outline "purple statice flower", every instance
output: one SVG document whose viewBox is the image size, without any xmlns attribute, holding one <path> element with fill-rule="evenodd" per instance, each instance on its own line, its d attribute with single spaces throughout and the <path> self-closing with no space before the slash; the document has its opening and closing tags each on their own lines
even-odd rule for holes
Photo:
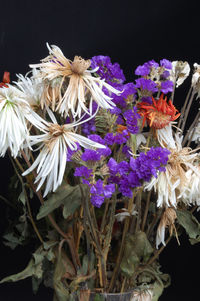
<svg viewBox="0 0 200 301">
<path fill-rule="evenodd" d="M 96 142 L 101 143 L 99 144 L 105 145 L 105 148 L 100 148 L 95 151 L 98 153 L 101 157 L 101 155 L 105 157 L 109 156 L 111 154 L 111 150 L 107 145 L 106 147 L 106 143 L 103 138 L 102 139 L 99 135 L 95 134 L 91 134 L 93 135 L 89 135 L 88 138 L 93 141 Z"/>
<path fill-rule="evenodd" d="M 172 92 L 173 90 L 174 83 L 172 81 L 168 80 L 164 81 L 162 81 L 161 84 L 161 92 L 164 92 L 162 93 L 167 94 L 168 92 Z"/>
<path fill-rule="evenodd" d="M 163 80 L 167 79 L 170 75 L 170 72 L 167 70 L 165 70 L 161 75 L 161 79 L 165 79 Z"/>
<path fill-rule="evenodd" d="M 122 111 L 121 110 L 119 107 L 115 107 L 111 109 L 110 110 L 111 114 L 114 114 L 118 116 L 120 115 Z"/>
<path fill-rule="evenodd" d="M 91 119 L 86 122 L 82 123 L 81 128 L 82 126 L 82 132 L 86 135 L 90 135 L 91 133 L 96 131 L 95 121 L 95 117 Z M 96 102 L 93 102 L 92 105 L 92 110 L 91 114 L 94 114 L 96 112 L 97 108 L 97 106 L 98 106 Z M 86 114 L 85 115 L 82 120 L 86 120 L 91 116 L 87 114 Z"/>
<path fill-rule="evenodd" d="M 141 117 L 137 112 L 137 108 L 135 107 L 133 107 L 133 108 L 124 112 L 123 115 L 126 120 L 126 124 L 128 132 L 133 133 L 131 134 L 135 134 L 138 133 L 139 129 L 138 124 L 138 119 L 142 118 Z"/>
<path fill-rule="evenodd" d="M 92 173 L 92 169 L 89 169 L 85 166 L 79 166 L 81 167 L 76 167 L 74 174 L 74 176 L 81 177 L 88 179 L 90 177 Z"/>
<path fill-rule="evenodd" d="M 113 133 L 108 133 L 104 136 L 104 140 L 107 145 L 113 145 L 114 143 L 115 138 Z"/>
<path fill-rule="evenodd" d="M 132 157 L 131 156 L 130 152 L 131 152 L 130 146 L 129 148 L 127 145 L 124 145 L 122 149 L 122 153 L 128 158 Z"/>
<path fill-rule="evenodd" d="M 136 92 L 137 92 L 135 87 L 133 83 L 128 83 L 123 85 L 122 85 L 117 89 L 122 92 L 121 93 L 120 95 L 115 95 L 117 94 L 112 93 L 111 97 L 113 98 L 112 101 L 119 107 L 123 109 L 124 108 L 127 106 L 127 102 L 131 100 L 128 99 L 134 99 L 135 97 Z"/>
<path fill-rule="evenodd" d="M 131 197 L 132 193 L 132 189 L 135 187 L 140 187 L 144 181 L 150 181 L 153 176 L 157 177 L 157 171 L 165 171 L 164 165 L 166 165 L 168 160 L 169 150 L 158 147 L 154 148 L 152 147 L 146 154 L 142 152 L 136 159 L 131 157 L 129 162 L 123 161 L 118 163 L 111 157 L 107 165 L 109 169 L 110 175 L 109 180 L 108 178 L 109 183 L 113 183 L 117 184 L 121 193 L 125 196 Z"/>
<path fill-rule="evenodd" d="M 165 59 L 161 59 L 163 60 L 160 60 L 160 66 L 161 66 L 167 69 L 171 70 L 172 68 L 172 64 L 169 60 Z"/>
<path fill-rule="evenodd" d="M 151 60 L 146 63 L 152 68 L 158 68 L 159 66 L 160 65 L 156 62 L 154 61 L 156 60 Z"/>
<path fill-rule="evenodd" d="M 139 65 L 136 69 L 135 71 L 135 75 L 141 76 L 145 76 L 149 75 L 150 71 L 150 67 L 148 63 L 144 63 L 143 65 Z"/>
<path fill-rule="evenodd" d="M 157 177 L 157 172 L 158 170 L 163 171 L 163 165 L 167 165 L 166 164 L 168 160 L 168 155 L 170 154 L 169 150 L 158 147 L 154 148 L 152 147 L 146 154 L 144 153 L 140 153 L 140 156 L 135 159 L 131 158 L 130 161 L 130 166 L 132 170 L 136 173 L 140 181 L 141 180 L 146 181 L 150 181 L 152 176 L 152 175 L 156 177 Z"/>
<path fill-rule="evenodd" d="M 86 149 L 85 148 L 83 155 L 82 153 L 81 159 L 84 161 L 95 161 L 95 162 L 100 160 L 101 158 L 101 154 L 99 154 L 96 150 Z"/>
<path fill-rule="evenodd" d="M 113 184 L 103 185 L 103 181 L 99 179 L 95 184 L 91 185 L 90 191 L 91 195 L 91 202 L 93 205 L 94 206 L 100 208 L 103 203 L 105 198 L 110 198 L 115 191 L 115 184 Z"/>
<path fill-rule="evenodd" d="M 150 61 L 149 61 L 145 63 L 144 64 L 137 67 L 135 71 L 135 75 L 142 76 L 148 76 L 151 71 L 151 68 L 158 68 L 159 66 L 160 65 L 153 60 L 152 60 Z"/>
<path fill-rule="evenodd" d="M 111 175 L 116 175 L 118 172 L 118 164 L 115 159 L 111 157 L 108 162 L 107 165 L 109 168 Z"/>
<path fill-rule="evenodd" d="M 135 87 L 141 90 L 143 91 L 141 92 L 151 92 L 151 94 L 157 92 L 158 90 L 157 86 L 155 82 L 149 79 L 139 78 L 140 79 L 136 79 L 136 82 Z"/>
<path fill-rule="evenodd" d="M 88 136 L 89 139 L 95 142 L 99 143 L 103 145 L 105 145 L 105 142 L 103 138 L 96 134 L 92 134 Z"/>
<path fill-rule="evenodd" d="M 114 143 L 121 145 L 121 144 L 126 143 L 129 138 L 129 134 L 127 130 L 123 130 L 123 132 L 121 133 L 117 133 L 114 137 Z"/>
<path fill-rule="evenodd" d="M 109 56 L 98 55 L 100 56 L 95 56 L 91 58 L 91 68 L 94 69 L 97 67 L 99 67 L 97 71 L 96 72 L 101 78 L 106 80 L 106 82 L 115 87 L 122 84 L 125 80 L 125 77 L 123 72 L 118 63 L 111 64 L 111 60 Z"/>
<path fill-rule="evenodd" d="M 122 195 L 127 197 L 132 198 L 133 194 L 131 186 L 129 185 L 128 176 L 124 176 L 120 179 L 119 184 L 119 190 L 122 194 Z"/>
</svg>

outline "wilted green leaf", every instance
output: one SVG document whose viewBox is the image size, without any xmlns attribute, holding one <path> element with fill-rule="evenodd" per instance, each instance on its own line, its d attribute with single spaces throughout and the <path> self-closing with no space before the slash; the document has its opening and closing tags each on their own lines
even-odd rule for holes
<svg viewBox="0 0 200 301">
<path fill-rule="evenodd" d="M 32 276 L 32 289 L 34 294 L 36 294 L 42 281 L 42 278 L 39 278 Z"/>
<path fill-rule="evenodd" d="M 23 189 L 18 198 L 18 200 L 20 200 L 25 207 L 26 201 L 26 197 L 25 196 L 24 189 Z"/>
<path fill-rule="evenodd" d="M 19 245 L 22 245 L 22 241 L 25 239 L 21 237 L 17 237 L 14 232 L 11 232 L 6 234 L 2 237 L 7 241 L 4 241 L 4 245 L 5 245 L 9 247 L 13 250 Z"/>
<path fill-rule="evenodd" d="M 21 280 L 29 277 L 34 276 L 38 278 L 41 278 L 42 276 L 42 269 L 41 265 L 35 265 L 35 263 L 34 259 L 31 259 L 29 262 L 28 266 L 21 272 L 4 278 L 0 281 L 0 283 L 9 282 L 13 282 Z"/>
<path fill-rule="evenodd" d="M 52 193 L 48 199 L 44 203 L 40 208 L 39 212 L 36 219 L 40 219 L 46 216 L 61 205 L 65 205 L 64 206 L 63 214 L 66 219 L 69 215 L 73 214 L 76 209 L 80 206 L 81 202 L 81 194 L 80 185 L 83 185 L 82 186 L 84 190 L 85 185 L 82 184 L 78 185 L 74 186 L 66 185 L 68 184 L 63 184 L 57 189 L 55 193 Z"/>
<path fill-rule="evenodd" d="M 129 234 L 127 234 L 125 241 L 125 246 L 124 253 L 120 267 L 124 274 L 128 277 L 132 277 L 135 271 L 135 269 L 139 264 L 141 261 L 146 262 L 149 258 L 153 251 L 153 249 L 147 238 L 145 233 L 141 231 L 140 231 L 133 235 Z"/>
<path fill-rule="evenodd" d="M 67 287 L 62 280 L 63 277 L 66 273 L 66 263 L 64 266 L 64 259 L 63 261 L 64 252 L 61 250 L 62 251 L 58 252 L 57 261 L 53 279 L 54 284 L 55 294 L 56 295 L 55 300 L 62 301 L 66 301 L 69 296 L 69 291 L 67 288 Z M 67 257 L 66 255 L 65 257 Z"/>
<path fill-rule="evenodd" d="M 191 244 L 194 244 L 200 242 L 200 225 L 197 219 L 193 216 L 191 212 L 186 210 L 176 210 L 177 215 L 177 219 L 179 223 L 186 231 L 190 239 Z"/>
<path fill-rule="evenodd" d="M 152 301 L 158 301 L 160 296 L 162 295 L 164 288 L 163 284 L 161 284 L 163 283 L 159 281 L 155 281 L 153 285 L 153 296 Z"/>
</svg>

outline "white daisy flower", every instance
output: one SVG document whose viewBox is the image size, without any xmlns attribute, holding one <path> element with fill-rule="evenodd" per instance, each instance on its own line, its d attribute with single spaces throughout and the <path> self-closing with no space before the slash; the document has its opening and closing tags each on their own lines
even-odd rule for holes
<svg viewBox="0 0 200 301">
<path fill-rule="evenodd" d="M 170 153 L 167 165 L 165 167 L 167 171 L 158 173 L 157 178 L 153 177 L 150 182 L 145 184 L 145 189 L 150 190 L 154 188 L 155 193 L 156 191 L 158 196 L 157 203 L 157 207 L 172 207 L 176 208 L 179 200 L 181 195 L 186 188 L 189 184 L 186 172 L 190 170 L 195 173 L 199 174 L 195 165 L 195 161 L 197 160 L 198 153 L 194 153 L 189 147 L 182 148 L 182 143 L 183 137 L 176 134 L 174 139 L 172 134 L 168 128 L 167 135 L 159 136 L 159 141 L 162 147 L 167 147 L 171 153 Z M 164 130 L 163 134 L 165 132 L 164 128 L 160 131 Z"/>
<path fill-rule="evenodd" d="M 30 136 L 31 141 L 31 145 L 40 144 L 39 148 L 41 149 L 40 153 L 30 168 L 25 171 L 22 175 L 24 176 L 31 172 L 37 167 L 37 176 L 34 183 L 40 182 L 37 189 L 38 191 L 46 180 L 46 185 L 44 193 L 44 197 L 51 191 L 55 191 L 62 182 L 67 160 L 67 155 L 68 149 L 71 149 L 72 151 L 77 150 L 77 143 L 78 143 L 85 148 L 105 148 L 105 146 L 95 142 L 85 137 L 75 133 L 75 128 L 83 122 L 85 121 L 76 122 L 69 124 L 59 125 L 56 120 L 52 112 L 47 107 L 47 111 L 52 121 L 52 123 L 44 120 L 35 113 L 35 118 L 39 117 L 37 126 L 44 134 L 34 136 Z"/>
<path fill-rule="evenodd" d="M 37 69 L 33 69 L 32 71 L 32 75 L 31 77 L 27 77 L 30 72 L 26 74 L 26 76 L 21 75 L 23 74 L 18 74 L 17 77 L 18 77 L 18 81 L 16 82 L 14 82 L 21 91 L 26 95 L 26 99 L 27 101 L 33 109 L 34 110 L 35 110 L 42 104 L 40 104 L 44 89 L 44 84 L 41 79 L 37 76 L 39 72 Z"/>
<path fill-rule="evenodd" d="M 197 205 L 199 208 L 200 204 L 200 166 L 196 166 L 196 172 L 195 172 L 192 170 L 191 169 L 186 172 L 187 181 L 187 185 L 185 185 L 185 189 L 181 192 L 178 198 L 187 205 Z"/>
<path fill-rule="evenodd" d="M 20 150 L 24 148 L 24 142 L 29 146 L 29 132 L 27 126 L 27 119 L 28 114 L 31 121 L 30 110 L 30 105 L 26 102 L 24 93 L 23 93 L 18 89 L 10 85 L 7 87 L 0 88 L 0 156 L 4 156 L 7 150 L 10 149 L 12 155 L 15 159 L 18 155 Z"/>
<path fill-rule="evenodd" d="M 73 61 L 66 58 L 59 47 L 52 45 L 51 49 L 47 43 L 50 55 L 44 58 L 40 64 L 30 65 L 33 68 L 40 68 L 40 77 L 44 80 L 53 81 L 57 80 L 57 82 L 52 89 L 59 98 L 56 109 L 60 113 L 66 117 L 70 110 L 74 118 L 80 117 L 83 111 L 91 115 L 92 113 L 92 102 L 95 101 L 99 107 L 106 109 L 111 109 L 116 105 L 112 102 L 112 98 L 106 95 L 101 89 L 106 88 L 110 93 L 120 94 L 121 92 L 117 90 L 98 77 L 91 76 L 98 69 L 88 70 L 91 64 L 91 60 L 85 60 L 79 56 L 75 56 Z M 58 86 L 59 88 L 59 94 L 58 91 Z M 48 102 L 46 105 L 49 106 Z"/>
<path fill-rule="evenodd" d="M 190 72 L 190 67 L 188 63 L 188 62 L 177 61 L 173 61 L 172 64 L 172 69 L 170 73 L 170 80 L 172 80 L 175 84 L 176 82 L 176 87 L 179 87 L 185 80 L 188 76 Z"/>
</svg>

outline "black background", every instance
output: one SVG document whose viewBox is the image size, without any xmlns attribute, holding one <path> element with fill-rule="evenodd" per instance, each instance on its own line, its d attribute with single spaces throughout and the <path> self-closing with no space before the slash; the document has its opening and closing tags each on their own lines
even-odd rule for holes
<svg viewBox="0 0 200 301">
<path fill-rule="evenodd" d="M 15 73 L 25 74 L 29 69 L 28 64 L 33 63 L 38 63 L 40 59 L 46 57 L 48 53 L 45 42 L 59 46 L 63 51 L 66 57 L 73 59 L 74 55 L 80 55 L 85 58 L 89 58 L 95 55 L 109 55 L 113 63 L 118 62 L 121 66 L 128 81 L 135 81 L 134 71 L 137 66 L 151 59 L 158 61 L 164 58 L 171 60 L 187 60 L 192 68 L 194 62 L 200 63 L 200 21 L 198 6 L 198 1 L 185 1 L 181 0 L 167 1 L 116 1 L 103 0 L 83 1 L 70 0 L 56 1 L 24 1 L 0 1 L 1 6 L 0 25 L 0 80 L 5 70 L 10 71 L 12 80 L 16 80 Z M 164 293 L 160 300 L 199 300 L 195 297 L 199 292 L 199 253 L 200 249 L 198 245 L 192 246 L 188 242 L 186 234 L 181 239 L 181 246 L 179 247 L 174 239 L 161 256 L 162 270 L 170 274 L 172 278 L 172 284 Z M 52 291 L 42 287 L 35 297 L 32 292 L 30 279 L 16 283 L 0 285 L 0 301 L 23 300 L 52 300 Z M 1 278 L 21 270 L 28 262 L 31 255 L 30 247 L 18 247 L 14 252 L 0 244 L 0 274 Z M 1 180 L 0 185 L 1 195 L 7 196 L 8 190 L 7 185 L 13 170 L 7 158 L 0 158 L 0 164 Z M 0 199 L 0 234 L 2 234 L 7 224 L 5 216 L 6 212 L 6 207 Z M 179 106 L 183 101 L 184 94 L 189 84 L 188 80 L 181 91 L 177 94 Z"/>
</svg>

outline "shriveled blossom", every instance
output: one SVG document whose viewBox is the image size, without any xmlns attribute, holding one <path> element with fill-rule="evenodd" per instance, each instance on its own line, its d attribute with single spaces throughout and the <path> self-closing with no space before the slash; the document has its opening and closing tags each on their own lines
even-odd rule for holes
<svg viewBox="0 0 200 301">
<path fill-rule="evenodd" d="M 43 110 L 44 106 L 44 101 L 43 96 L 44 88 L 44 84 L 40 78 L 36 78 L 39 73 L 39 71 L 35 69 L 33 69 L 32 71 L 32 75 L 30 78 L 28 75 L 24 76 L 21 74 L 17 75 L 18 79 L 17 83 L 16 81 L 15 83 L 18 88 L 25 94 L 26 100 L 29 103 L 33 110 L 37 110 L 40 106 Z"/>
<path fill-rule="evenodd" d="M 46 180 L 44 195 L 45 196 L 51 191 L 55 191 L 62 182 L 65 170 L 66 164 L 66 160 L 68 149 L 71 149 L 72 151 L 77 150 L 77 143 L 85 148 L 96 148 L 94 147 L 104 148 L 104 146 L 74 132 L 78 123 L 76 122 L 69 124 L 59 125 L 56 120 L 52 112 L 49 109 L 48 112 L 52 122 L 48 122 L 39 117 L 38 118 L 38 127 L 44 134 L 39 135 L 31 136 L 31 145 L 40 144 L 41 151 L 31 167 L 26 170 L 22 175 L 26 175 L 32 171 L 37 167 L 37 176 L 35 180 L 35 183 L 39 182 L 37 189 L 38 191 L 42 186 Z"/>
<path fill-rule="evenodd" d="M 165 230 L 168 226 L 170 235 L 170 237 L 173 233 L 174 230 L 176 234 L 175 224 L 174 226 L 174 224 L 177 217 L 176 212 L 174 209 L 175 208 L 166 208 L 163 214 L 162 215 L 157 231 L 156 240 L 156 246 L 157 250 L 161 242 L 165 247 Z"/>
<path fill-rule="evenodd" d="M 143 288 L 134 290 L 131 300 L 134 301 L 152 301 L 153 299 L 153 291 L 150 289 L 141 289 Z"/>
<path fill-rule="evenodd" d="M 200 176 L 199 171 L 195 165 L 195 162 L 197 158 L 198 154 L 191 151 L 191 149 L 187 147 L 182 148 L 182 137 L 176 135 L 174 139 L 172 135 L 171 138 L 175 140 L 167 145 L 173 145 L 176 147 L 172 148 L 168 147 L 170 151 L 169 159 L 167 165 L 165 166 L 166 170 L 164 173 L 160 173 L 157 178 L 153 177 L 151 181 L 145 185 L 145 189 L 150 190 L 154 188 L 155 192 L 157 192 L 157 207 L 172 207 L 176 208 L 178 202 L 182 200 L 181 196 L 184 192 L 190 186 L 190 182 L 187 176 L 187 173 L 190 169 L 192 173 L 194 172 L 198 176 Z M 162 143 L 162 140 L 159 141 Z M 165 145 L 165 142 L 162 144 Z"/>
<path fill-rule="evenodd" d="M 0 156 L 4 156 L 7 150 L 9 149 L 12 155 L 15 159 L 19 154 L 20 150 L 23 149 L 25 144 L 30 147 L 29 140 L 29 132 L 28 128 L 27 121 L 33 119 L 30 111 L 31 111 L 30 107 L 28 103 L 25 99 L 26 95 L 13 86 L 9 85 L 0 89 Z"/>
<path fill-rule="evenodd" d="M 59 85 L 59 100 L 56 107 L 60 114 L 66 116 L 71 112 L 74 118 L 78 116 L 79 118 L 83 112 L 91 114 L 92 106 L 92 102 L 95 101 L 98 105 L 100 107 L 107 109 L 111 108 L 115 106 L 111 98 L 102 91 L 103 87 L 112 93 L 118 94 L 120 92 L 114 88 L 99 77 L 96 77 L 91 74 L 97 70 L 90 70 L 91 60 L 85 60 L 79 56 L 75 56 L 73 61 L 66 58 L 59 47 L 53 45 L 51 49 L 48 45 L 50 55 L 43 59 L 40 64 L 30 65 L 31 68 L 40 68 L 40 79 L 51 81 L 58 79 L 58 84 L 55 83 L 55 90 Z"/>
<path fill-rule="evenodd" d="M 172 80 L 176 86 L 177 87 L 179 87 L 184 81 L 188 76 L 190 72 L 190 67 L 188 63 L 189 62 L 177 61 L 173 61 L 172 64 L 172 69 L 170 73 L 170 80 Z"/>
<path fill-rule="evenodd" d="M 165 97 L 162 93 L 160 97 L 158 100 L 152 97 L 152 105 L 148 103 L 142 102 L 138 103 L 139 112 L 143 118 L 143 127 L 145 123 L 146 120 L 148 122 L 149 126 L 154 128 L 157 129 L 161 129 L 165 127 L 170 123 L 175 120 L 180 116 L 180 113 L 177 113 L 178 111 L 172 103 L 170 99 L 168 103 L 167 102 L 167 97 Z"/>
</svg>

